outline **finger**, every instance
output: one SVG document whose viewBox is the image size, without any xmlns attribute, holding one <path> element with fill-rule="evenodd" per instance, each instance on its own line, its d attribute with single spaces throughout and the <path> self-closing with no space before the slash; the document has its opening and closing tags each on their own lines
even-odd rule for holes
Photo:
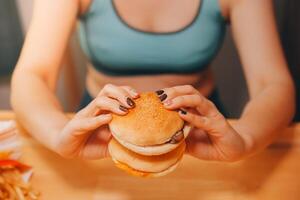
<svg viewBox="0 0 300 200">
<path fill-rule="evenodd" d="M 195 127 L 202 130 L 206 131 L 210 130 L 210 126 L 209 119 L 205 117 L 182 110 L 181 111 L 180 109 L 179 114 L 182 119 L 190 124 Z"/>
<path fill-rule="evenodd" d="M 225 119 L 222 115 L 220 115 L 217 117 L 212 118 L 208 117 L 202 116 L 188 112 L 182 110 L 178 112 L 181 118 L 195 127 L 203 130 L 207 132 L 209 135 L 217 137 L 222 136 L 219 134 L 226 130 L 226 124 L 227 123 Z"/>
<path fill-rule="evenodd" d="M 208 136 L 206 132 L 204 130 L 196 128 L 193 128 L 190 132 L 187 138 L 191 140 L 196 141 L 200 140 L 202 141 L 206 141 L 208 140 Z"/>
<path fill-rule="evenodd" d="M 94 105 L 99 109 L 102 111 L 109 111 L 119 115 L 126 115 L 124 114 L 128 113 L 128 108 L 124 107 L 126 106 L 121 105 L 119 101 L 110 98 L 105 96 L 99 96 L 101 97 L 97 97 L 94 101 Z"/>
<path fill-rule="evenodd" d="M 124 88 L 118 87 L 114 85 L 110 84 L 107 84 L 103 89 L 98 96 L 107 96 L 117 100 L 124 106 L 127 108 L 132 108 L 136 105 L 135 104 L 129 93 Z"/>
<path fill-rule="evenodd" d="M 225 130 L 222 131 L 227 132 L 225 137 L 221 137 L 225 135 L 221 135 L 217 137 L 214 134 L 213 136 L 208 132 L 204 135 L 200 133 L 200 137 L 196 132 L 192 132 L 186 140 L 187 147 L 186 152 L 198 158 L 202 159 L 211 160 L 232 161 L 236 161 L 240 159 L 245 156 L 245 146 L 244 142 L 240 136 L 234 132 L 229 132 Z"/>
<path fill-rule="evenodd" d="M 128 108 L 127 108 L 119 103 L 117 100 L 110 98 L 106 96 L 97 96 L 92 102 L 86 106 L 83 110 L 79 111 L 78 115 L 82 118 L 88 117 L 92 117 L 97 115 L 103 111 L 109 111 L 119 115 L 124 115 L 128 112 Z"/>
<path fill-rule="evenodd" d="M 161 101 L 163 101 L 163 102 L 167 100 L 172 99 L 178 96 L 193 94 L 197 94 L 199 93 L 193 86 L 189 85 L 184 85 L 182 86 L 178 86 L 167 88 L 165 88 L 161 90 L 156 91 L 156 92 L 159 96 Z"/>
<path fill-rule="evenodd" d="M 101 143 L 103 142 L 97 143 L 97 141 L 94 141 L 93 144 L 88 144 L 81 152 L 79 156 L 81 159 L 94 160 L 108 157 L 109 156 L 108 149 L 108 145 L 106 144 Z"/>
<path fill-rule="evenodd" d="M 103 158 L 108 156 L 108 149 L 107 145 L 110 139 L 103 139 L 103 137 L 99 137 L 99 135 L 107 134 L 106 132 L 102 132 L 102 130 L 99 130 L 99 132 L 94 134 L 89 137 L 85 143 L 85 144 L 80 153 L 79 156 L 80 157 L 84 159 L 98 159 Z"/>
<path fill-rule="evenodd" d="M 130 95 L 131 97 L 135 99 L 139 97 L 139 93 L 133 88 L 129 86 L 122 86 L 120 87 L 127 91 Z"/>
<path fill-rule="evenodd" d="M 199 94 L 196 94 L 192 95 L 187 95 L 175 97 L 174 99 L 170 99 L 164 102 L 164 106 L 168 109 L 177 109 L 186 107 L 191 108 L 196 108 L 196 109 L 200 114 L 204 116 L 211 117 L 215 116 L 219 114 L 219 112 L 214 104 L 203 96 Z"/>
<path fill-rule="evenodd" d="M 79 157 L 82 159 L 93 160 L 109 157 L 108 148 L 107 144 L 97 143 L 96 140 L 93 144 L 89 144 L 80 152 Z"/>
<path fill-rule="evenodd" d="M 108 127 L 107 126 L 104 126 L 100 127 L 98 130 L 97 128 L 96 135 L 97 133 L 97 138 L 103 141 L 109 142 L 112 136 L 111 132 L 110 132 Z"/>
<path fill-rule="evenodd" d="M 189 136 L 186 140 L 186 152 L 191 155 L 197 158 L 205 160 L 219 160 L 219 154 L 209 140 L 209 137 L 203 138 L 203 140 L 193 140 L 195 139 L 191 137 L 190 139 Z"/>
<path fill-rule="evenodd" d="M 89 134 L 89 130 L 90 131 L 94 130 L 104 125 L 109 123 L 112 119 L 112 118 L 111 114 L 105 114 L 101 115 L 94 117 L 87 118 L 75 120 L 72 123 L 72 127 L 75 131 L 73 133 L 74 135 L 78 135 Z"/>
</svg>

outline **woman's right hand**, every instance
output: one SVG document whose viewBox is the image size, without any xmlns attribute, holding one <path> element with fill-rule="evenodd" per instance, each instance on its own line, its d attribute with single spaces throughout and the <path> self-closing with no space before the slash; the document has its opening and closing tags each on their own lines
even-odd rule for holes
<svg viewBox="0 0 300 200">
<path fill-rule="evenodd" d="M 128 86 L 121 86 L 119 87 L 111 84 L 107 84 L 93 101 L 75 115 L 65 126 L 56 138 L 55 147 L 55 151 L 62 156 L 68 158 L 97 159 L 105 157 L 108 155 L 107 150 L 107 145 L 111 137 L 107 124 L 111 121 L 112 117 L 111 112 L 120 115 L 126 115 L 129 109 L 135 107 L 134 99 L 139 97 L 138 93 L 132 88 Z"/>
</svg>

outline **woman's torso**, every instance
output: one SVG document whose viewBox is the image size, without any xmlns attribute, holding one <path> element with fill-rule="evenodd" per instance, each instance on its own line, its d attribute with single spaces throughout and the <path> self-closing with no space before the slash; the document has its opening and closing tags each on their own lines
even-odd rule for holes
<svg viewBox="0 0 300 200">
<path fill-rule="evenodd" d="M 93 0 L 90 4 L 90 8 L 81 20 L 81 42 L 83 49 L 90 61 L 90 65 L 87 80 L 87 87 L 92 96 L 95 96 L 102 86 L 107 83 L 111 83 L 119 85 L 130 85 L 134 87 L 138 90 L 153 90 L 165 87 L 169 87 L 180 84 L 191 84 L 203 90 L 203 93 L 209 93 L 212 87 L 212 78 L 211 73 L 207 72 L 206 67 L 211 61 L 221 46 L 225 30 L 225 22 L 222 16 L 218 0 L 196 0 L 181 4 L 182 1 L 173 0 L 171 5 L 169 0 L 157 1 L 159 0 L 147 1 L 129 0 L 125 2 L 121 0 Z M 152 2 L 152 4 L 142 3 L 143 2 Z M 176 7 L 172 6 L 177 2 Z"/>
</svg>

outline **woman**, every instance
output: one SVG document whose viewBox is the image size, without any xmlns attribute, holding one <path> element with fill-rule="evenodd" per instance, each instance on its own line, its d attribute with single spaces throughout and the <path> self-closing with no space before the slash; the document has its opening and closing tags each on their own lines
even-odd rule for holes
<svg viewBox="0 0 300 200">
<path fill-rule="evenodd" d="M 225 161 L 237 161 L 263 148 L 275 138 L 279 130 L 287 126 L 293 117 L 294 109 L 294 88 L 280 44 L 275 25 L 271 0 L 192 0 L 188 1 L 176 0 L 64 0 L 41 0 L 35 2 L 32 22 L 20 58 L 13 76 L 11 103 L 20 121 L 33 136 L 47 147 L 65 157 L 72 158 L 97 159 L 107 156 L 106 146 L 110 136 L 107 126 L 111 119 L 111 113 L 125 115 L 134 105 L 134 99 L 138 97 L 138 92 L 147 90 L 156 91 L 167 109 L 180 110 L 180 116 L 195 127 L 188 139 L 188 153 L 201 159 Z M 229 123 L 221 113 L 217 104 L 212 102 L 214 84 L 210 71 L 206 68 L 222 44 L 226 22 L 230 22 L 235 40 L 244 69 L 251 97 L 239 119 L 234 123 Z M 65 115 L 55 95 L 55 88 L 62 58 L 70 36 L 78 19 L 81 19 L 81 44 L 90 61 L 86 84 L 87 91 L 83 107 L 71 120 Z"/>
</svg>

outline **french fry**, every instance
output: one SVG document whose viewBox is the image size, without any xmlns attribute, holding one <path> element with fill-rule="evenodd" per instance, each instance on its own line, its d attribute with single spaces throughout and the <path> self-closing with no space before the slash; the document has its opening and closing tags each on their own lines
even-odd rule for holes
<svg viewBox="0 0 300 200">
<path fill-rule="evenodd" d="M 18 168 L 18 165 L 13 166 L 11 165 L 0 165 L 0 199 L 3 200 L 37 200 L 39 197 L 39 193 L 33 190 L 30 184 L 23 181 L 21 173 L 20 168 Z"/>
<path fill-rule="evenodd" d="M 17 195 L 18 200 L 26 200 L 24 196 L 23 192 L 19 187 L 15 186 L 14 185 L 14 189 Z"/>
</svg>

